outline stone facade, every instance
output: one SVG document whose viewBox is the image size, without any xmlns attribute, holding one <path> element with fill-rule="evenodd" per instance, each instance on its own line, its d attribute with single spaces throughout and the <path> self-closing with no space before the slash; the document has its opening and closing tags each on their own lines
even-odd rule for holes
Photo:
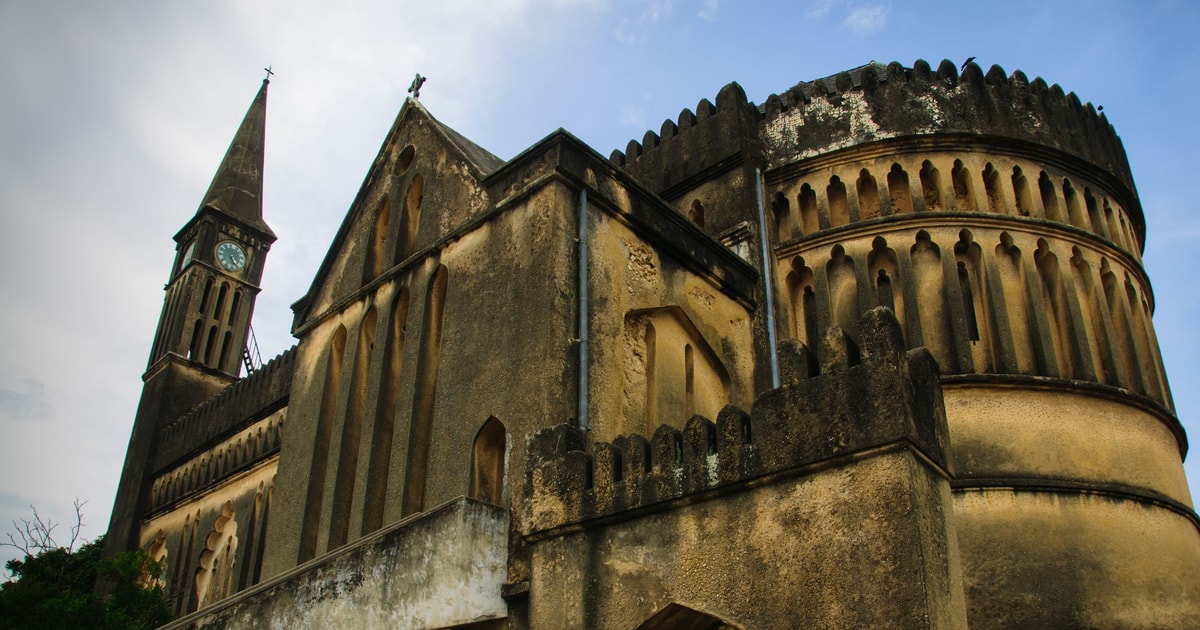
<svg viewBox="0 0 1200 630">
<path fill-rule="evenodd" d="M 505 162 L 443 125 L 414 99 L 404 104 L 306 295 L 294 304 L 296 347 L 240 378 L 240 357 L 272 232 L 261 219 L 263 85 L 195 217 L 175 238 L 179 245 L 110 528 L 111 551 L 141 546 L 166 563 L 165 579 L 183 627 L 355 625 L 422 628 L 1181 627 L 1200 625 L 1200 525 L 1181 466 L 1188 442 L 1174 411 L 1151 320 L 1153 296 L 1141 262 L 1146 224 L 1121 143 L 1104 116 L 1060 88 L 998 68 L 872 64 L 794 87 L 756 106 L 735 83 L 606 158 L 561 129 Z"/>
</svg>

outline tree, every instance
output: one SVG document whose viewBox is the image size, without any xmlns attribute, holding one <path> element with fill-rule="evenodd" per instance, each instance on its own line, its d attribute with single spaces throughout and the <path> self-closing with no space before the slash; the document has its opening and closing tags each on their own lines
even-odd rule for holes
<svg viewBox="0 0 1200 630">
<path fill-rule="evenodd" d="M 0 545 L 16 548 L 25 555 L 23 560 L 10 560 L 5 565 L 14 578 L 0 586 L 0 629 L 100 628 L 104 629 L 153 628 L 164 624 L 172 618 L 161 582 L 155 578 L 163 571 L 162 563 L 152 561 L 143 549 L 124 553 L 108 558 L 103 555 L 104 535 L 89 542 L 82 542 L 79 536 L 82 520 L 82 502 L 75 501 L 76 523 L 71 528 L 70 540 L 64 547 L 55 541 L 54 532 L 58 524 L 33 511 L 33 518 L 13 523 L 15 531 Z"/>
</svg>

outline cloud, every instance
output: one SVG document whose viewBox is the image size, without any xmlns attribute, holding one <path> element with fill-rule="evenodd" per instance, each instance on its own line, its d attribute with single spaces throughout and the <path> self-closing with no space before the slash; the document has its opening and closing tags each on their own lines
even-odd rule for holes
<svg viewBox="0 0 1200 630">
<path fill-rule="evenodd" d="M 23 391 L 5 388 L 0 388 L 0 416 L 6 417 L 17 420 L 36 419 L 46 419 L 54 416 L 54 409 L 47 400 L 43 383 L 35 379 L 25 377 L 21 382 Z"/>
<path fill-rule="evenodd" d="M 711 22 L 714 21 L 719 10 L 719 0 L 703 0 L 701 9 L 697 15 L 703 20 Z"/>
<path fill-rule="evenodd" d="M 828 14 L 837 3 L 837 0 L 811 0 L 804 12 L 805 16 L 810 19 L 818 19 Z"/>
<path fill-rule="evenodd" d="M 620 124 L 625 127 L 631 127 L 637 129 L 645 129 L 646 127 L 644 112 L 639 108 L 631 104 L 626 104 L 622 109 L 620 120 Z"/>
<path fill-rule="evenodd" d="M 848 29 L 858 37 L 865 37 L 873 34 L 883 29 L 887 21 L 887 10 L 881 5 L 869 5 L 854 8 L 842 22 L 842 26 Z"/>
</svg>

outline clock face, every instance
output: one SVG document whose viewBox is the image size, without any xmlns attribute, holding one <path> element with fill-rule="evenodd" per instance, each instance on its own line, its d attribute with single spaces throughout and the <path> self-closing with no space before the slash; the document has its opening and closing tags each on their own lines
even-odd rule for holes
<svg viewBox="0 0 1200 630">
<path fill-rule="evenodd" d="M 181 261 L 181 267 L 186 266 L 192 259 L 194 254 L 195 246 L 195 241 L 192 241 L 188 246 Z"/>
<path fill-rule="evenodd" d="M 245 250 L 239 245 L 231 241 L 223 241 L 217 245 L 216 252 L 216 256 L 219 263 L 226 270 L 232 272 L 241 271 L 245 267 L 247 258 Z"/>
</svg>

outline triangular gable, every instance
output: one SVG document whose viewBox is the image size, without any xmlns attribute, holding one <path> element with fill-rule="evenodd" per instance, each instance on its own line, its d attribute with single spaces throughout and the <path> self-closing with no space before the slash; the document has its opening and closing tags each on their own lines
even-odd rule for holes
<svg viewBox="0 0 1200 630">
<path fill-rule="evenodd" d="M 383 270 L 389 269 L 403 260 L 407 248 L 395 241 L 406 239 L 397 233 L 408 210 L 407 194 L 418 176 L 422 179 L 413 194 L 421 201 L 416 229 L 416 251 L 438 237 L 439 226 L 462 224 L 474 210 L 461 203 L 452 203 L 441 195 L 467 192 L 477 199 L 487 196 L 479 182 L 504 165 L 504 161 L 438 121 L 416 100 L 410 98 L 405 101 L 334 238 L 305 296 L 292 305 L 294 316 L 293 333 L 298 334 L 307 323 L 357 291 L 371 280 L 369 272 L 364 275 L 364 265 L 370 266 L 374 231 L 381 212 L 387 207 L 389 239 Z M 461 212 L 463 216 L 443 216 Z"/>
</svg>

